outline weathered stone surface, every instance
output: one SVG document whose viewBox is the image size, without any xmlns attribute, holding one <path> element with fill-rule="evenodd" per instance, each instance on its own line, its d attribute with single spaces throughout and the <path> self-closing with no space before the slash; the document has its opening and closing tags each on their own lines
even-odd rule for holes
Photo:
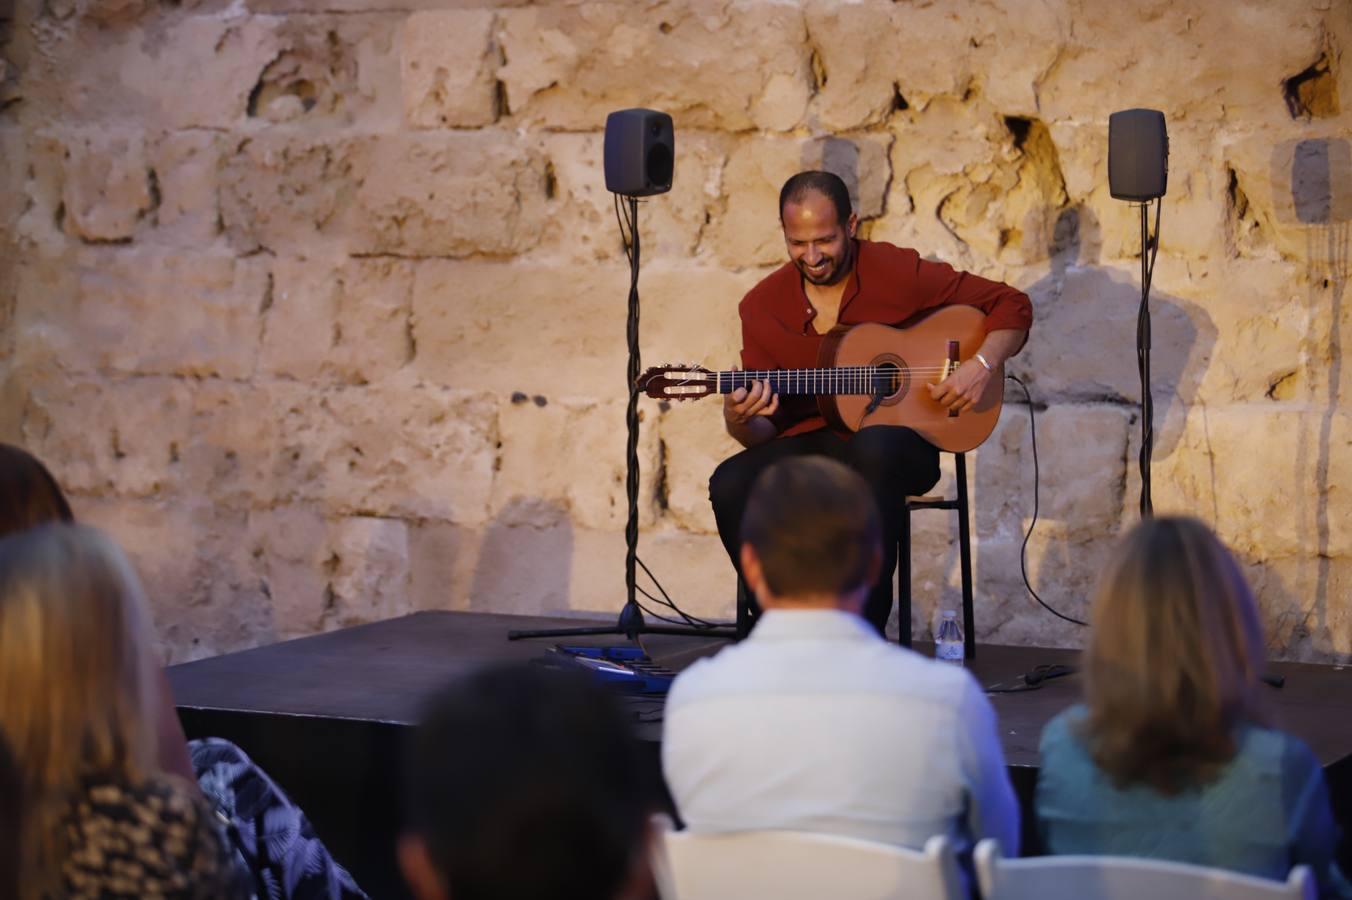
<svg viewBox="0 0 1352 900">
<path fill-rule="evenodd" d="M 492 507 L 495 524 L 511 526 L 527 524 L 543 528 L 569 521 L 583 528 L 622 530 L 627 519 L 625 400 L 587 401 L 520 394 L 501 405 L 498 422 L 498 462 L 493 481 Z M 639 449 L 639 524 L 651 525 L 654 515 L 653 491 L 658 475 L 658 437 L 651 418 L 640 413 Z"/>
<path fill-rule="evenodd" d="M 195 15 L 147 19 L 131 27 L 108 30 L 93 22 L 37 30 L 38 51 L 30 64 L 25 99 L 49 115 L 60 115 L 79 122 L 110 124 L 131 120 L 152 128 L 233 128 L 247 121 L 388 126 L 398 123 L 398 61 L 393 45 L 399 18 L 385 15 L 307 16 L 295 20 Z M 210 92 L 183 90 L 190 84 L 212 84 Z"/>
<path fill-rule="evenodd" d="M 1348 449 L 1352 436 L 1347 414 L 1341 410 L 1304 410 L 1287 405 L 1251 404 L 1212 409 L 1203 407 L 1192 409 L 1174 452 L 1164 457 L 1156 455 L 1152 480 L 1158 508 L 1191 512 L 1213 523 L 1221 537 L 1242 556 L 1257 559 L 1319 555 L 1340 558 L 1352 556 L 1352 521 L 1343 505 L 1344 487 L 1352 478 Z"/>
<path fill-rule="evenodd" d="M 431 387 L 402 376 L 368 386 L 341 387 L 319 392 L 296 388 L 275 399 L 272 414 L 279 419 L 277 482 L 283 498 L 318 504 L 328 513 L 438 519 L 473 525 L 481 524 L 487 516 L 494 460 L 496 410 L 491 399 L 482 395 Z"/>
<path fill-rule="evenodd" d="M 1017 365 L 1032 376 L 1034 389 L 1043 399 L 1140 403 L 1140 381 L 1135 357 L 1137 314 L 1140 303 L 1139 269 L 1133 279 L 1125 267 L 1068 265 L 1051 276 L 1057 283 L 1026 287 L 1035 300 L 1035 327 Z M 1190 403 L 1216 347 L 1216 327 L 1209 314 L 1212 304 L 1193 303 L 1169 294 L 1162 262 L 1157 268 L 1150 301 L 1152 324 L 1152 387 L 1158 412 L 1176 399 Z"/>
<path fill-rule="evenodd" d="M 661 416 L 659 422 L 664 464 L 665 517 L 682 530 L 707 534 L 716 534 L 716 526 L 709 500 L 708 481 L 719 463 L 742 449 L 726 432 L 722 412 L 722 398 L 716 395 L 697 402 L 671 402 Z"/>
<path fill-rule="evenodd" d="M 404 120 L 415 128 L 470 127 L 491 124 L 497 117 L 496 81 L 493 76 L 497 60 L 493 39 L 494 15 L 491 10 L 474 9 L 415 13 L 406 19 L 402 32 L 401 65 Z"/>
<path fill-rule="evenodd" d="M 187 248 L 209 246 L 220 235 L 220 214 L 218 200 L 218 171 L 225 140 L 218 134 L 194 131 L 168 133 L 147 147 L 147 163 L 153 173 L 155 243 Z"/>
<path fill-rule="evenodd" d="M 498 75 L 504 85 L 508 111 L 521 123 L 589 130 L 599 127 L 610 110 L 640 105 L 672 113 L 678 129 L 689 127 L 741 131 L 756 128 L 783 132 L 800 124 L 810 98 L 811 74 L 803 14 L 793 5 L 739 1 L 722 7 L 646 1 L 628 4 L 599 3 L 506 10 L 501 12 L 498 39 L 506 60 Z"/>
<path fill-rule="evenodd" d="M 252 560 L 272 610 L 272 624 L 280 640 L 312 633 L 319 630 L 333 611 L 328 602 L 334 567 L 328 564 L 330 559 L 328 525 L 319 509 L 297 505 L 252 512 L 248 518 L 248 544 Z"/>
<path fill-rule="evenodd" d="M 222 215 L 231 244 L 241 250 L 301 251 L 319 242 L 339 252 L 412 256 L 454 256 L 515 254 L 528 250 L 539 241 L 546 190 L 544 161 L 530 149 L 503 144 L 499 136 L 485 133 L 454 133 L 328 141 L 271 134 L 243 141 L 226 161 L 222 179 Z"/>
<path fill-rule="evenodd" d="M 410 526 L 409 551 L 411 574 L 410 601 L 414 610 L 460 610 L 468 608 L 474 571 L 482 532 L 445 522 L 424 521 Z"/>
<path fill-rule="evenodd" d="M 271 603 L 258 576 L 253 572 L 245 538 L 247 523 L 243 513 L 228 513 L 208 504 L 179 501 L 129 500 L 76 496 L 74 502 L 77 518 L 107 531 L 124 549 L 143 581 L 153 613 L 164 661 L 172 664 L 269 643 L 277 639 Z"/>
<path fill-rule="evenodd" d="M 735 573 L 717 537 L 662 531 L 647 531 L 640 534 L 638 555 L 658 579 L 676 605 L 692 616 L 730 622 L 735 614 L 736 585 Z M 569 599 L 572 610 L 593 611 L 607 617 L 618 614 L 626 601 L 625 566 L 626 545 L 622 533 L 581 529 L 572 534 L 576 557 L 570 571 Z M 639 594 L 638 600 L 646 609 L 680 622 L 679 616 L 668 608 Z M 636 583 L 655 596 L 662 596 L 653 583 L 640 568 Z M 655 616 L 645 613 L 645 618 L 660 625 Z"/>
<path fill-rule="evenodd" d="M 855 136 L 804 139 L 790 138 L 751 139 L 740 141 L 730 154 L 722 179 L 727 188 L 726 208 L 715 212 L 710 227 L 710 247 L 719 264 L 732 269 L 777 264 L 788 260 L 778 215 L 778 196 L 786 179 L 804 169 L 826 169 L 840 175 L 851 189 L 852 201 L 861 219 L 876 217 L 883 213 L 883 199 L 891 173 L 887 161 L 889 145 L 888 135 L 862 134 Z"/>
<path fill-rule="evenodd" d="M 322 5 L 325 12 L 346 13 L 376 11 L 400 12 L 424 10 L 469 9 L 522 6 L 530 4 L 531 0 L 324 0 Z M 247 6 L 253 12 L 267 14 L 314 13 L 316 4 L 313 0 L 247 0 Z"/>
<path fill-rule="evenodd" d="M 66 173 L 62 195 L 63 220 L 67 233 L 89 243 L 120 242 L 130 240 L 142 218 L 153 211 L 156 201 L 152 192 L 152 174 L 146 163 L 142 142 L 137 138 L 115 137 L 110 140 L 82 140 L 67 147 Z"/>
<path fill-rule="evenodd" d="M 260 367 L 268 373 L 304 381 L 339 381 L 351 384 L 366 384 L 396 372 L 410 362 L 415 352 L 410 327 L 413 272 L 411 263 L 389 258 L 341 259 L 328 266 L 316 259 L 282 258 L 273 263 L 271 291 L 264 310 Z"/>
<path fill-rule="evenodd" d="M 326 606 L 320 625 L 326 630 L 390 618 L 409 611 L 408 595 L 410 568 L 407 523 L 398 519 L 367 517 L 351 517 L 333 524 L 329 556 L 324 562 L 325 569 L 332 572 L 332 578 L 326 590 Z"/>
<path fill-rule="evenodd" d="M 1321 47 L 1321 22 L 1327 17 L 1309 5 L 1290 0 L 1274 3 L 1251 0 L 1221 8 L 1200 0 L 1178 3 L 1160 2 L 1107 7 L 1094 3 L 1077 4 L 1076 18 L 1093 17 L 1092 31 L 1075 26 L 1039 88 L 1038 97 L 1044 114 L 1056 119 L 1084 118 L 1084 96 L 1122 97 L 1122 84 L 1130 85 L 1131 98 L 1155 98 L 1170 118 L 1214 123 L 1281 124 L 1287 117 L 1279 83 L 1317 60 Z M 1236 78 L 1235 48 L 1262 48 L 1261 57 L 1250 60 L 1251 74 Z M 1122 108 L 1146 103 L 1120 102 Z"/>
<path fill-rule="evenodd" d="M 266 271 L 261 261 L 211 255 L 187 256 L 87 248 L 60 262 L 36 259 L 21 266 L 16 325 L 24 336 L 18 347 L 20 361 L 36 366 L 56 366 L 72 371 L 186 375 L 243 378 L 253 373 L 257 353 L 258 331 L 257 313 L 266 291 Z"/>
<path fill-rule="evenodd" d="M 94 26 L 39 29 L 34 37 L 39 51 L 34 54 L 26 78 L 25 101 L 50 116 L 60 115 L 74 121 L 111 123 L 131 120 L 148 127 L 181 128 L 225 128 L 237 125 L 247 116 L 249 96 L 262 69 L 283 49 L 272 23 L 256 19 L 184 17 L 171 24 L 108 31 Z M 210 91 L 184 91 L 191 84 L 213 85 Z"/>
<path fill-rule="evenodd" d="M 536 256 L 558 256 L 572 263 L 625 258 L 612 196 L 606 192 L 603 161 L 604 134 L 546 133 L 541 138 L 541 150 L 547 160 L 545 229 Z M 678 138 L 672 190 L 639 206 L 640 261 L 683 260 L 695 254 L 721 196 L 721 174 L 730 141 L 718 135 L 683 131 Z"/>
</svg>

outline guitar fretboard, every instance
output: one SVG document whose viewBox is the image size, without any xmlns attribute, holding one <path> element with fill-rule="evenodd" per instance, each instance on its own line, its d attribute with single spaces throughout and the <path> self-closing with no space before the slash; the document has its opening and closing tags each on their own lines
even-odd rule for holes
<svg viewBox="0 0 1352 900">
<path fill-rule="evenodd" d="M 709 377 L 715 381 L 717 393 L 726 394 L 748 386 L 754 381 L 768 382 L 775 393 L 789 395 L 874 395 L 880 391 L 886 395 L 895 393 L 903 376 L 902 370 L 893 365 L 879 366 L 852 366 L 825 368 L 726 371 L 712 373 Z"/>
</svg>

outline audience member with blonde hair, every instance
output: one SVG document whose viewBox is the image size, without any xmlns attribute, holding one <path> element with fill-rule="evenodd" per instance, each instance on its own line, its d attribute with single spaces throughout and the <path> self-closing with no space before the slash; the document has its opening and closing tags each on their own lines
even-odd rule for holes
<svg viewBox="0 0 1352 900">
<path fill-rule="evenodd" d="M 248 894 L 210 809 L 192 782 L 164 773 L 159 763 L 158 723 L 170 701 L 161 688 L 149 616 L 137 580 L 116 545 L 91 528 L 57 524 L 0 539 L 0 718 L 17 764 L 23 789 L 20 872 L 23 897 L 242 897 Z"/>
<path fill-rule="evenodd" d="M 153 657 L 151 632 L 139 586 L 121 554 L 113 547 L 115 567 L 135 591 L 141 656 L 149 667 L 141 674 L 148 682 L 141 694 L 157 701 L 141 726 L 153 728 L 154 769 L 182 777 L 182 785 L 192 793 L 204 792 L 218 815 L 228 821 L 238 867 L 249 871 L 255 891 L 261 896 L 303 900 L 310 898 L 361 900 L 366 896 L 347 871 L 332 858 L 302 811 L 288 798 L 284 791 L 235 744 L 215 737 L 187 742 L 176 711 L 166 673 Z M 46 525 L 74 522 L 73 512 L 55 477 L 36 457 L 19 447 L 0 443 L 0 537 L 17 534 Z M 53 601 L 50 640 L 66 640 L 71 653 L 78 654 L 85 632 L 65 628 L 76 614 L 70 602 L 98 602 L 89 592 L 72 594 Z M 62 707 L 73 724 L 80 710 Z M 0 709 L 0 725 L 7 724 L 8 711 Z M 54 618 L 62 609 L 69 613 L 64 619 Z"/>
<path fill-rule="evenodd" d="M 1035 814 L 1050 853 L 1130 855 L 1209 865 L 1282 880 L 1296 863 L 1312 866 L 1324 896 L 1352 896 L 1334 861 L 1337 832 L 1320 764 L 1303 742 L 1270 726 L 1261 701 L 1264 641 L 1253 597 L 1235 558 L 1203 523 L 1191 518 L 1162 517 L 1141 522 L 1125 539 L 1101 577 L 1092 609 L 1090 637 L 1084 660 L 1085 701 L 1051 721 L 1043 732 Z"/>
</svg>

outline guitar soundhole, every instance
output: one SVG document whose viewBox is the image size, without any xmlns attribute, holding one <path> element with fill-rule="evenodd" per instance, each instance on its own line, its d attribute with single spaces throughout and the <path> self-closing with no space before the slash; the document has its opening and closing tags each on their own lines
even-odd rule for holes
<svg viewBox="0 0 1352 900">
<path fill-rule="evenodd" d="M 881 405 L 891 405 L 900 401 L 910 389 L 910 371 L 904 360 L 899 357 L 889 355 L 874 361 L 878 371 L 877 377 L 887 394 Z"/>
</svg>

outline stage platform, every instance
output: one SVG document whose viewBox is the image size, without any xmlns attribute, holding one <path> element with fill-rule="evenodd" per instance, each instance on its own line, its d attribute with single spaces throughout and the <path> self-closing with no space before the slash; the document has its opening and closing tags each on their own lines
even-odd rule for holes
<svg viewBox="0 0 1352 900">
<path fill-rule="evenodd" d="M 217 735 L 237 742 L 300 803 L 334 853 L 374 897 L 405 897 L 394 866 L 393 843 L 400 819 L 400 770 L 404 741 L 428 694 L 459 672 L 490 661 L 535 658 L 558 641 L 544 639 L 512 642 L 505 635 L 512 629 L 604 624 L 584 620 L 451 612 L 422 613 L 170 667 L 169 677 L 188 737 Z M 1352 827 L 1352 668 L 1274 662 L 1269 671 L 1285 678 L 1285 686 L 1267 691 L 1278 724 L 1307 741 L 1326 769 L 1340 822 Z M 1053 679 L 1036 691 L 991 694 L 1011 775 L 1027 810 L 1036 778 L 1038 740 L 1044 723 L 1079 697 L 1079 677 Z M 968 667 L 983 685 L 1016 685 L 1022 675 L 1041 665 L 1074 664 L 1077 653 L 1065 650 L 980 645 Z M 717 652 L 726 639 L 654 635 L 642 640 L 653 659 L 678 672 L 697 658 Z M 652 772 L 659 777 L 660 699 L 632 699 Z M 593 645 L 623 644 L 623 638 L 581 638 L 565 643 Z"/>
</svg>

